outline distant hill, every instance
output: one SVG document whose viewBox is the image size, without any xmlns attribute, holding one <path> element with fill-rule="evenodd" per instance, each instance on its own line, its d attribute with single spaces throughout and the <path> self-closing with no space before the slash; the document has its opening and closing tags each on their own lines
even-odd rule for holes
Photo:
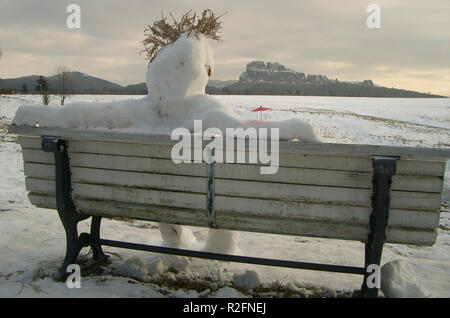
<svg viewBox="0 0 450 318">
<path fill-rule="evenodd" d="M 109 81 L 108 81 L 95 77 L 79 72 L 68 72 L 67 78 L 70 85 L 69 92 L 75 94 L 121 94 L 124 87 Z M 7 79 L 0 79 L 0 90 L 13 89 L 17 92 L 21 91 L 23 84 L 27 86 L 29 92 L 31 93 L 35 92 L 36 81 L 40 77 L 37 75 L 32 75 L 23 77 Z M 51 92 L 56 87 L 57 77 L 56 75 L 48 77 L 43 77 L 48 81 Z"/>
<path fill-rule="evenodd" d="M 240 76 L 239 80 L 229 85 L 220 87 L 216 86 L 213 87 L 207 86 L 207 92 L 211 94 L 250 95 L 297 95 L 320 96 L 348 96 L 371 97 L 444 97 L 444 96 L 435 95 L 400 89 L 382 87 L 376 85 L 370 80 L 366 80 L 359 82 L 349 82 L 339 81 L 338 79 L 332 80 L 323 75 L 306 74 L 289 69 L 278 63 L 266 63 L 262 61 L 255 61 L 248 64 L 245 71 Z"/>
<path fill-rule="evenodd" d="M 122 92 L 122 94 L 131 95 L 147 95 L 148 93 L 146 83 L 141 83 L 137 84 L 130 85 L 123 87 Z"/>
<path fill-rule="evenodd" d="M 225 80 L 227 81 L 219 80 L 209 80 L 208 85 L 209 86 L 213 87 L 222 88 L 233 84 L 239 81 L 235 80 Z"/>
<path fill-rule="evenodd" d="M 206 88 L 206 93 L 219 95 L 297 95 L 322 96 L 350 96 L 373 97 L 445 97 L 443 96 L 435 95 L 400 89 L 388 88 L 375 85 L 371 80 L 365 80 L 361 82 L 347 82 L 329 79 L 323 75 L 316 75 L 306 74 L 289 69 L 278 63 L 267 63 L 260 61 L 255 61 L 248 64 L 238 80 L 223 81 L 219 80 L 210 80 Z M 142 83 L 124 86 L 79 72 L 69 72 L 68 78 L 70 85 L 70 94 L 106 94 L 129 95 L 147 95 L 146 83 Z M 24 83 L 27 87 L 29 93 L 35 93 L 35 88 L 38 75 L 32 75 L 23 77 L 7 79 L 0 79 L 0 93 L 20 92 Z M 57 76 L 44 77 L 48 80 L 51 94 L 56 86 Z"/>
</svg>

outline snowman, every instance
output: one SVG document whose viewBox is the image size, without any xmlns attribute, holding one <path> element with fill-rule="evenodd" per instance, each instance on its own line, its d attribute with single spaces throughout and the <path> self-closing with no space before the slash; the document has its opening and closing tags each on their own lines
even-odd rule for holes
<svg viewBox="0 0 450 318">
<path fill-rule="evenodd" d="M 279 121 L 262 121 L 247 119 L 238 115 L 228 106 L 218 101 L 212 96 L 205 94 L 205 89 L 209 79 L 214 71 L 214 62 L 212 49 L 205 34 L 195 31 L 183 32 L 174 42 L 166 45 L 156 53 L 149 65 L 146 76 L 148 91 L 148 103 L 159 120 L 172 128 L 183 127 L 193 132 L 194 128 L 194 120 L 202 120 L 203 130 L 214 127 L 223 132 L 228 128 L 256 129 L 265 128 L 269 131 L 273 128 L 279 128 L 279 136 L 281 140 L 301 139 L 306 142 L 321 142 L 312 126 L 307 122 L 297 118 Z M 192 232 L 182 226 L 158 223 L 163 240 L 163 245 L 175 248 L 190 248 L 196 244 L 196 240 Z M 205 251 L 220 253 L 234 253 L 238 238 L 238 232 L 210 229 L 204 248 Z"/>
</svg>

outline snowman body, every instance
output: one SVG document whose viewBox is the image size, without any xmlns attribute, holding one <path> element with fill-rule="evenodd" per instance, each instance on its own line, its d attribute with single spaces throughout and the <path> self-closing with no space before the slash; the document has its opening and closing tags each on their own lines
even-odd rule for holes
<svg viewBox="0 0 450 318">
<path fill-rule="evenodd" d="M 310 123 L 297 119 L 293 119 L 282 121 L 260 121 L 245 119 L 236 114 L 231 108 L 220 102 L 213 97 L 205 94 L 205 88 L 214 69 L 214 62 L 212 50 L 205 36 L 196 33 L 184 34 L 172 44 L 167 45 L 159 51 L 154 60 L 150 63 L 147 73 L 148 103 L 155 115 L 159 117 L 161 121 L 172 128 L 184 127 L 193 132 L 194 126 L 194 120 L 201 120 L 203 129 L 216 128 L 223 132 L 228 128 L 257 128 L 279 128 L 280 139 L 285 140 L 297 138 L 310 142 L 320 142 Z M 164 245 L 176 248 L 189 248 L 195 245 L 196 239 L 190 230 L 181 226 L 160 223 L 159 225 Z M 238 232 L 210 229 L 204 249 L 211 252 L 222 253 L 234 253 L 238 238 Z"/>
</svg>

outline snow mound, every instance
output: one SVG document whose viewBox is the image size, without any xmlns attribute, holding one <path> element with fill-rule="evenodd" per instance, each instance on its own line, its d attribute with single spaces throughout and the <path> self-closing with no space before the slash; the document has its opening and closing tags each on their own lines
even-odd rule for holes
<svg viewBox="0 0 450 318">
<path fill-rule="evenodd" d="M 131 277 L 144 281 L 148 280 L 149 276 L 161 274 L 166 270 L 164 263 L 161 259 L 156 259 L 152 261 L 147 262 L 140 258 L 135 256 L 127 260 L 118 267 L 118 273 L 124 276 Z"/>
<path fill-rule="evenodd" d="M 162 223 L 157 223 L 163 240 L 162 245 L 168 247 L 182 249 L 195 249 L 197 245 L 197 239 L 189 228 L 178 225 L 174 225 Z"/>
<path fill-rule="evenodd" d="M 212 296 L 209 298 L 246 298 L 248 297 L 238 291 L 230 287 L 225 287 L 220 289 Z"/>
<path fill-rule="evenodd" d="M 315 293 L 303 287 L 297 287 L 295 283 L 293 282 L 289 282 L 284 286 L 285 290 L 290 291 L 303 296 L 303 297 L 308 298 Z"/>
<path fill-rule="evenodd" d="M 428 294 L 420 285 L 416 274 L 412 265 L 407 262 L 401 260 L 397 260 L 384 264 L 381 269 L 381 289 L 386 298 L 423 298 L 428 296 Z"/>
<path fill-rule="evenodd" d="M 220 253 L 225 254 L 232 254 L 236 251 L 237 247 L 237 243 L 239 239 L 239 232 L 233 231 L 221 230 L 209 229 L 208 239 L 205 244 L 204 250 L 208 252 Z"/>
<path fill-rule="evenodd" d="M 234 274 L 233 277 L 234 284 L 238 287 L 243 288 L 250 290 L 255 288 L 259 286 L 261 283 L 259 276 L 255 271 L 248 271 L 248 269 L 245 273 L 241 274 Z"/>
</svg>

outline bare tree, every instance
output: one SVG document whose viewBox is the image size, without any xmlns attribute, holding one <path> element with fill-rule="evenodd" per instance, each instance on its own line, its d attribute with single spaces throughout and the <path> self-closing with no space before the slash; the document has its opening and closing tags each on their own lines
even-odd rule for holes
<svg viewBox="0 0 450 318">
<path fill-rule="evenodd" d="M 62 107 L 64 104 L 65 100 L 69 94 L 70 89 L 70 85 L 69 76 L 70 70 L 65 66 L 58 66 L 56 69 L 56 76 L 57 74 L 56 83 L 56 94 L 59 95 L 60 101 Z"/>
</svg>

